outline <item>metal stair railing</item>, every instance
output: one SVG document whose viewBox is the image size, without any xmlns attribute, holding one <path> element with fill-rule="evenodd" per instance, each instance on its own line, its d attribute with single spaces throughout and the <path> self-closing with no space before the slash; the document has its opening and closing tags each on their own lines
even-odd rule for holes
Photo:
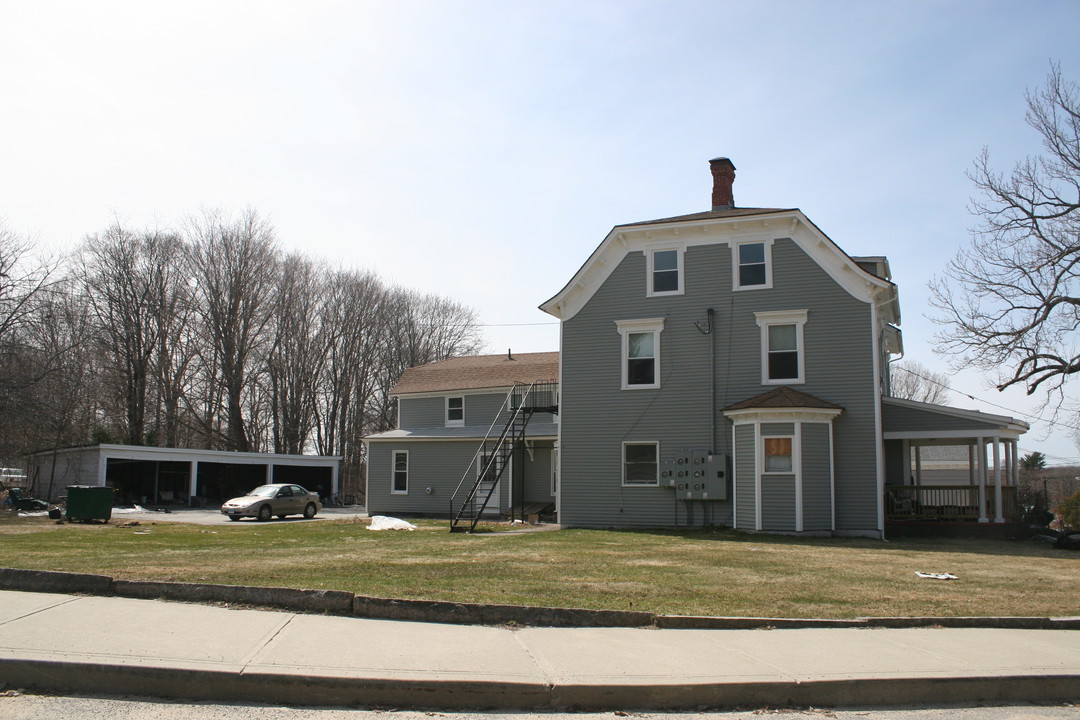
<svg viewBox="0 0 1080 720">
<path fill-rule="evenodd" d="M 495 417 L 450 499 L 451 532 L 473 532 L 509 463 L 518 430 L 517 425 L 519 418 L 525 419 L 520 428 L 522 434 L 531 412 L 526 409 L 526 402 L 536 383 L 531 384 L 522 392 L 518 389 L 526 386 L 522 383 L 515 383 L 507 394 L 502 407 L 510 409 L 510 414 L 496 440 L 492 440 L 491 436 L 499 422 L 500 414 Z M 490 481 L 487 490 L 478 506 L 477 492 L 485 481 Z M 479 470 L 471 484 L 466 484 L 475 468 Z M 457 500 L 463 488 L 468 488 L 458 507 Z M 514 403 L 516 393 L 521 400 Z M 464 528 L 465 522 L 469 524 L 468 530 Z"/>
</svg>

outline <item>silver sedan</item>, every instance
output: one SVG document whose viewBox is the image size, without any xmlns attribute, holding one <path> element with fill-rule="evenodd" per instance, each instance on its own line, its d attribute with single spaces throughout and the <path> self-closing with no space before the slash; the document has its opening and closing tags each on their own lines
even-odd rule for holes
<svg viewBox="0 0 1080 720">
<path fill-rule="evenodd" d="M 269 521 L 273 515 L 283 519 L 288 515 L 301 515 L 309 519 L 315 516 L 322 508 L 318 494 L 311 492 L 300 486 L 292 484 L 268 484 L 257 487 L 244 496 L 231 499 L 223 504 L 219 511 L 234 522 L 243 517 L 253 517 L 260 521 Z"/>
</svg>

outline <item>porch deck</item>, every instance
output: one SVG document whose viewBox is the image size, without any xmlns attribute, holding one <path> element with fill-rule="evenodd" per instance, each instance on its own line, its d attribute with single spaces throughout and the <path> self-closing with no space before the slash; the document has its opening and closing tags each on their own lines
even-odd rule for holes
<svg viewBox="0 0 1080 720">
<path fill-rule="evenodd" d="M 996 516 L 996 486 L 990 485 L 985 488 L 986 505 L 981 513 L 979 503 L 980 488 L 975 485 L 956 486 L 936 485 L 921 485 L 917 486 L 887 486 L 885 490 L 885 518 L 887 522 L 908 521 L 977 523 L 981 518 L 993 521 Z M 1002 516 L 1006 522 L 1014 520 L 1018 517 L 1015 486 L 1002 486 Z"/>
</svg>

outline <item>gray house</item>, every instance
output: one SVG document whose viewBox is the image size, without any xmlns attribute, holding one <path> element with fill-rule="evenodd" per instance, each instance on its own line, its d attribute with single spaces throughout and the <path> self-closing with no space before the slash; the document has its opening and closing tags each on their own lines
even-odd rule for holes
<svg viewBox="0 0 1080 720">
<path fill-rule="evenodd" d="M 553 512 L 556 495 L 556 471 L 555 444 L 558 433 L 553 411 L 556 401 L 551 397 L 558 373 L 558 352 L 461 357 L 408 369 L 391 392 L 398 401 L 398 428 L 365 438 L 368 447 L 367 504 L 368 514 L 456 515 L 468 504 L 470 521 L 481 515 L 501 517 L 516 508 L 521 515 Z M 542 386 L 547 392 L 544 408 L 522 408 L 521 396 L 524 392 L 535 401 Z M 519 425 L 516 432 L 503 436 L 505 430 L 515 417 Z"/>
<path fill-rule="evenodd" d="M 540 308 L 562 321 L 557 390 L 529 385 L 539 377 L 522 375 L 520 391 L 504 395 L 495 423 L 513 449 L 516 437 L 549 443 L 557 518 L 565 526 L 671 527 L 725 525 L 752 531 L 884 536 L 887 520 L 950 519 L 1004 522 L 1017 478 L 1016 440 L 1028 426 L 1010 418 L 889 398 L 889 362 L 902 354 L 898 293 L 885 256 L 850 257 L 796 208 L 736 208 L 733 199 L 734 164 L 724 157 L 712 161 L 713 191 L 710 211 L 615 226 L 564 288 Z M 440 491 L 426 479 L 429 465 L 469 463 L 468 450 L 434 454 L 435 449 L 390 456 L 380 450 L 389 439 L 436 441 L 429 427 L 436 418 L 449 423 L 454 382 L 428 388 L 423 419 L 407 373 L 401 389 L 401 437 L 372 437 L 368 508 L 418 511 L 421 504 L 384 498 L 377 486 L 391 483 L 391 465 L 410 459 L 410 481 Z M 929 494 L 912 467 L 913 449 L 927 444 L 968 447 L 970 483 L 948 496 Z M 477 484 L 498 477 L 497 460 L 476 471 Z M 543 426 L 532 429 L 532 417 L 543 417 Z M 477 438 L 477 429 L 455 433 Z M 468 358 L 446 362 L 449 370 Z"/>
</svg>

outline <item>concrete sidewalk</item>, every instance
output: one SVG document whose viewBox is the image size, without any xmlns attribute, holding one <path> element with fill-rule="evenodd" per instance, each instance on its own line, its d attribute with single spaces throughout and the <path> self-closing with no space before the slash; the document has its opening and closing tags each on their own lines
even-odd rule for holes
<svg viewBox="0 0 1080 720">
<path fill-rule="evenodd" d="M 455 709 L 675 709 L 776 706 L 838 706 L 989 701 L 1074 701 L 1080 699 L 1080 631 L 940 628 L 882 629 L 687 630 L 627 628 L 516 628 L 451 625 L 261 611 L 127 598 L 0 591 L 0 685 L 41 690 L 316 705 L 349 705 Z"/>
</svg>

